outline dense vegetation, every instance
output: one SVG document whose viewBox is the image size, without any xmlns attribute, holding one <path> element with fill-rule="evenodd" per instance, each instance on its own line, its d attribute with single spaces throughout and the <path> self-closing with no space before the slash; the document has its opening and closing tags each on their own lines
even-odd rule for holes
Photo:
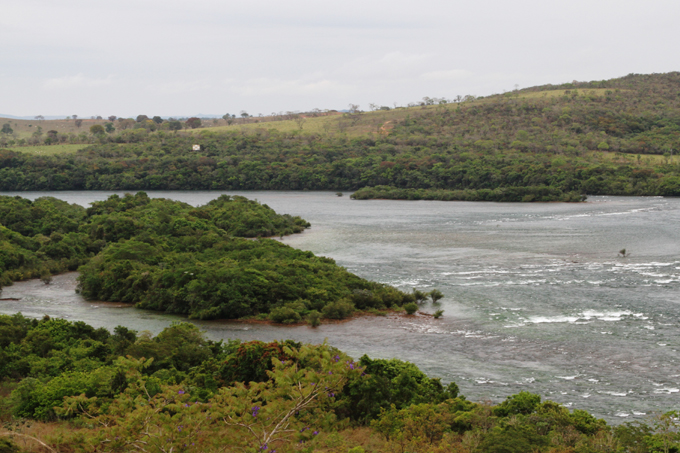
<svg viewBox="0 0 680 453">
<path fill-rule="evenodd" d="M 0 452 L 17 452 L 19 443 L 29 451 L 92 452 L 263 452 L 323 451 L 332 452 L 423 452 L 526 453 L 659 452 L 679 451 L 676 412 L 652 418 L 651 424 L 629 424 L 613 427 L 581 410 L 570 410 L 525 391 L 495 405 L 466 401 L 454 383 L 444 386 L 408 362 L 362 357 L 358 362 L 328 345 L 304 345 L 290 341 L 272 343 L 207 340 L 193 324 L 175 323 L 154 337 L 119 326 L 111 333 L 104 328 L 96 329 L 84 323 L 45 318 L 39 321 L 18 315 L 0 315 L 0 417 Z"/>
<path fill-rule="evenodd" d="M 403 293 L 393 288 L 361 279 L 335 264 L 333 260 L 295 249 L 274 240 L 262 237 L 300 232 L 310 225 L 301 218 L 277 214 L 268 207 L 242 197 L 222 196 L 197 209 L 184 203 L 163 199 L 151 199 L 142 191 L 136 195 L 114 196 L 87 209 L 52 198 L 40 198 L 33 202 L 19 197 L 0 197 L 0 217 L 5 226 L 0 225 L 0 275 L 1 283 L 41 276 L 47 284 L 52 273 L 80 269 L 80 290 L 87 299 L 132 303 L 144 308 L 182 314 L 204 319 L 224 318 L 229 319 L 258 315 L 279 322 L 296 322 L 309 315 L 334 319 L 346 318 L 355 310 L 398 307 L 415 300 L 414 295 Z"/>
<path fill-rule="evenodd" d="M 337 128 L 321 134 L 276 130 L 274 121 L 262 128 L 213 130 L 197 129 L 192 132 L 150 131 L 141 127 L 97 138 L 98 143 L 74 154 L 32 156 L 9 150 L 0 151 L 0 190 L 109 190 L 196 189 L 349 190 L 384 185 L 400 189 L 465 190 L 465 199 L 484 196 L 499 188 L 511 188 L 517 193 L 529 194 L 537 187 L 549 187 L 557 199 L 573 194 L 654 195 L 680 195 L 680 165 L 672 153 L 680 148 L 680 72 L 645 76 L 633 75 L 607 81 L 540 87 L 462 102 L 365 113 L 355 113 L 345 118 L 330 117 L 326 120 L 377 126 L 374 133 L 352 136 Z M 200 151 L 191 151 L 194 144 L 200 144 Z"/>
<path fill-rule="evenodd" d="M 587 197 L 576 192 L 570 192 L 566 193 L 556 188 L 545 186 L 511 187 L 505 187 L 494 189 L 462 190 L 430 189 L 401 189 L 388 186 L 363 187 L 352 194 L 350 198 L 359 200 L 374 199 L 426 200 L 451 201 L 484 201 L 507 202 L 550 202 L 554 201 L 569 202 L 585 201 Z"/>
</svg>

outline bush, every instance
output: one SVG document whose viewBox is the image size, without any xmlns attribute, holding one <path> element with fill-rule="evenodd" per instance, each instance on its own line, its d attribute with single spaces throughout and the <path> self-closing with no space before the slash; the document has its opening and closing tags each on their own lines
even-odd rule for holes
<svg viewBox="0 0 680 453">
<path fill-rule="evenodd" d="M 411 302 L 404 305 L 404 309 L 405 309 L 408 315 L 412 315 L 418 310 L 418 306 L 416 303 L 412 302 Z"/>
<path fill-rule="evenodd" d="M 321 323 L 321 313 L 316 310 L 312 310 L 314 311 L 309 312 L 306 319 L 308 324 L 312 327 L 318 327 Z"/>
<path fill-rule="evenodd" d="M 368 290 L 361 290 L 357 289 L 353 291 L 351 298 L 352 303 L 359 309 L 363 310 L 369 308 L 380 308 L 384 306 L 381 298 L 372 291 Z"/>
<path fill-rule="evenodd" d="M 541 396 L 524 391 L 521 391 L 520 393 L 507 397 L 507 399 L 494 408 L 494 414 L 503 417 L 519 414 L 527 415 L 535 412 L 540 403 Z"/>
<path fill-rule="evenodd" d="M 438 310 L 433 314 L 433 315 L 435 319 L 438 319 L 442 317 L 444 310 L 440 310 L 442 309 Z"/>
<path fill-rule="evenodd" d="M 444 297 L 443 293 L 440 291 L 436 289 L 433 289 L 433 290 L 429 292 L 429 296 L 431 299 L 433 303 L 437 303 L 438 301 Z"/>
<path fill-rule="evenodd" d="M 0 453 L 18 453 L 21 451 L 19 447 L 12 441 L 8 438 L 0 438 Z"/>
<path fill-rule="evenodd" d="M 52 281 L 52 277 L 48 270 L 45 272 L 41 273 L 40 278 L 40 279 L 44 284 L 49 285 Z"/>
<path fill-rule="evenodd" d="M 417 303 L 424 303 L 427 298 L 429 294 L 429 293 L 424 292 L 416 289 L 413 290 L 413 295 Z"/>
<path fill-rule="evenodd" d="M 322 309 L 322 313 L 324 318 L 333 319 L 343 319 L 351 316 L 355 308 L 353 304 L 345 299 L 342 299 L 335 302 L 331 303 L 327 305 Z"/>
<path fill-rule="evenodd" d="M 301 318 L 300 314 L 290 307 L 285 306 L 281 307 L 275 308 L 270 312 L 269 319 L 275 322 L 287 324 L 299 322 Z"/>
</svg>

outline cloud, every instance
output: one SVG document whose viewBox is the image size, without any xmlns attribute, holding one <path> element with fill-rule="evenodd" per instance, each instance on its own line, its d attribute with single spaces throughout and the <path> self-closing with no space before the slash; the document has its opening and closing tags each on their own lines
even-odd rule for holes
<svg viewBox="0 0 680 453">
<path fill-rule="evenodd" d="M 245 96 L 274 95 L 309 95 L 332 94 L 341 91 L 351 91 L 352 87 L 348 85 L 343 85 L 339 83 L 328 79 L 306 80 L 302 79 L 292 80 L 286 80 L 262 77 L 250 79 L 241 84 L 232 85 L 231 90 L 236 93 Z"/>
<path fill-rule="evenodd" d="M 81 72 L 79 74 L 72 76 L 66 76 L 57 78 L 53 78 L 45 80 L 42 86 L 47 89 L 67 89 L 72 88 L 95 87 L 100 87 L 113 84 L 114 76 L 110 75 L 105 78 L 92 78 L 84 76 Z"/>
<path fill-rule="evenodd" d="M 150 84 L 149 89 L 151 90 L 160 92 L 164 94 L 169 94 L 188 93 L 200 91 L 207 91 L 213 89 L 213 84 L 207 80 L 195 80 L 191 81 L 174 81 Z"/>
<path fill-rule="evenodd" d="M 471 77 L 475 74 L 471 71 L 465 70 L 440 70 L 438 71 L 433 71 L 421 74 L 421 78 L 425 80 L 437 80 L 441 81 L 454 80 L 459 80 Z"/>
</svg>

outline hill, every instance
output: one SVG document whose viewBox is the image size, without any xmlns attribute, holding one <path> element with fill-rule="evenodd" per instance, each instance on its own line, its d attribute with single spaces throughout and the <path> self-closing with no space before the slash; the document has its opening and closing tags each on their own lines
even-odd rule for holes
<svg viewBox="0 0 680 453">
<path fill-rule="evenodd" d="M 199 189 L 352 190 L 380 185 L 393 188 L 467 192 L 464 199 L 486 199 L 483 191 L 514 188 L 498 196 L 505 201 L 554 200 L 574 199 L 575 194 L 646 195 L 680 195 L 680 172 L 675 154 L 680 146 L 680 72 L 664 74 L 635 75 L 604 81 L 546 85 L 483 98 L 468 97 L 451 102 L 426 98 L 418 105 L 407 108 L 380 107 L 371 112 L 319 112 L 209 121 L 193 129 L 170 131 L 170 123 L 144 120 L 107 135 L 103 133 L 87 136 L 92 145 L 73 154 L 31 156 L 21 153 L 21 146 L 0 152 L 0 190 L 122 189 L 127 190 L 171 189 Z M 438 199 L 460 199 L 449 192 Z M 527 196 L 535 193 L 549 194 L 548 198 Z M 60 143 L 65 141 L 62 133 L 53 138 Z"/>
</svg>

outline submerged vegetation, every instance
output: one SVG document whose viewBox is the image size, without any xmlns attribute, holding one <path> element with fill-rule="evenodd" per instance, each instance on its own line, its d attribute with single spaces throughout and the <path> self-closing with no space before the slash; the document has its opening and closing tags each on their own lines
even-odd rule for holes
<svg viewBox="0 0 680 453">
<path fill-rule="evenodd" d="M 357 361 L 329 345 L 308 345 L 292 342 L 211 342 L 191 323 L 175 323 L 154 337 L 119 326 L 112 333 L 78 322 L 46 318 L 35 320 L 18 315 L 0 315 L 0 401 L 0 451 L 117 452 L 327 452 L 439 452 L 510 453 L 672 452 L 679 448 L 677 413 L 660 414 L 648 423 L 611 426 L 580 409 L 570 410 L 526 391 L 510 396 L 499 404 L 470 402 L 460 395 L 454 382 L 445 386 L 406 361 L 363 358 Z"/>
</svg>

